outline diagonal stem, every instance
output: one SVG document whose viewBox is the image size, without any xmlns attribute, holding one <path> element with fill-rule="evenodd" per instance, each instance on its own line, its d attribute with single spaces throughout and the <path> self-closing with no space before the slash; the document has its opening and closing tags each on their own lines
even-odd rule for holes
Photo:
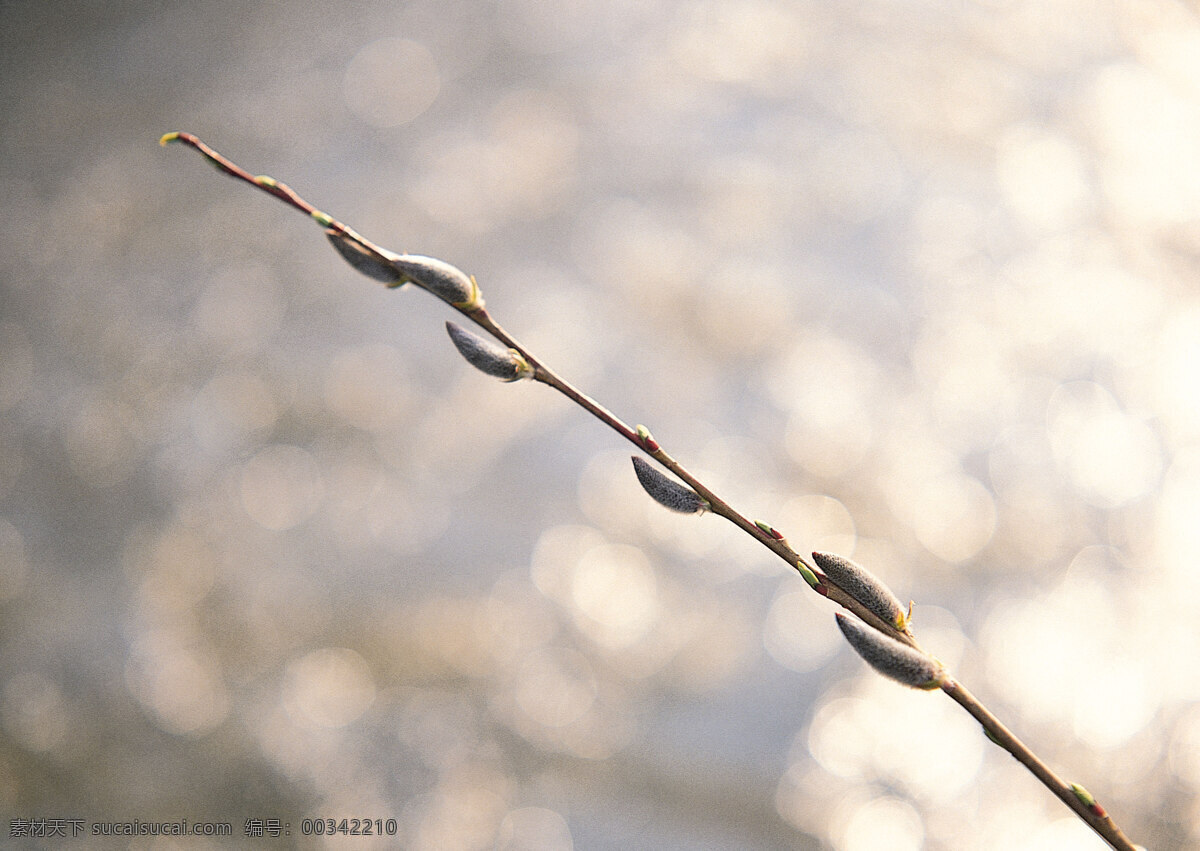
<svg viewBox="0 0 1200 851">
<path fill-rule="evenodd" d="M 940 687 L 946 694 L 958 703 L 981 724 L 989 738 L 995 743 L 1006 750 L 1097 833 L 1114 848 L 1124 851 L 1135 851 L 1136 846 L 1130 841 L 1101 806 L 1093 801 L 1087 805 L 1081 795 L 1082 787 L 1076 787 L 1063 780 L 998 719 L 964 686 L 949 677 Z"/>
<path fill-rule="evenodd" d="M 687 484 L 709 504 L 709 510 L 729 520 L 804 575 L 816 577 L 812 587 L 881 632 L 920 650 L 912 632 L 884 621 L 822 573 L 771 528 L 751 521 L 734 509 L 660 447 L 644 427 L 632 428 L 609 410 L 558 375 L 492 319 L 481 300 L 450 305 L 508 347 L 518 352 L 534 370 L 533 378 L 553 388 L 633 444 Z M 970 692 L 949 675 L 941 684 L 941 689 L 979 722 L 989 739 L 1007 751 L 1114 849 L 1132 851 L 1137 848 L 1086 791 L 1061 779 Z M 191 133 L 175 132 L 164 135 L 159 143 L 180 142 L 195 149 L 223 173 L 261 189 L 310 217 L 326 230 L 349 239 L 382 263 L 391 263 L 396 256 L 302 199 L 290 187 L 266 176 L 254 176 L 206 145 Z"/>
</svg>

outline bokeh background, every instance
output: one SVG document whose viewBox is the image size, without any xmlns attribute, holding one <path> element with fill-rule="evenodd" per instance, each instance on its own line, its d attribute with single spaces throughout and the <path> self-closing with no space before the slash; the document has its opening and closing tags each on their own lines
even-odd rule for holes
<svg viewBox="0 0 1200 851">
<path fill-rule="evenodd" d="M 234 3 L 5 0 L 0 44 L 0 632 L 0 845 L 13 818 L 231 821 L 236 845 L 438 849 L 1096 849 L 1102 844 L 942 695 L 911 692 L 872 675 L 839 639 L 830 607 L 769 553 L 719 519 L 670 516 L 639 491 L 623 442 L 541 385 L 501 385 L 467 367 L 445 338 L 446 306 L 417 290 L 388 291 L 351 271 L 305 218 L 157 137 L 190 130 L 255 173 L 269 173 L 386 247 L 440 256 L 477 276 L 494 316 L 542 358 L 662 444 L 749 516 L 773 523 L 797 546 L 855 556 L 915 601 L 916 634 L 1065 777 L 1088 786 L 1134 839 L 1153 849 L 1200 847 L 1200 290 L 1200 19 L 1189 3 L 1011 0 L 977 3 L 568 0 Z M 302 838 L 302 818 L 396 818 L 389 840 Z M 248 818 L 287 822 L 291 839 L 245 838 Z M 211 840 L 139 838 L 114 847 L 201 849 Z"/>
</svg>

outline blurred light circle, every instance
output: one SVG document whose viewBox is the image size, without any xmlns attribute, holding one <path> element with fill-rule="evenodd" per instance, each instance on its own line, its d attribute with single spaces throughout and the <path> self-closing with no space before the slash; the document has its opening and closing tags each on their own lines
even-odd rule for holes
<svg viewBox="0 0 1200 851">
<path fill-rule="evenodd" d="M 380 39 L 364 46 L 350 62 L 344 75 L 344 95 L 348 108 L 367 123 L 380 128 L 399 127 L 417 118 L 435 101 L 440 90 L 440 77 L 435 58 L 424 45 L 411 40 L 395 37 Z"/>
<path fill-rule="evenodd" d="M 328 407 L 347 422 L 367 430 L 381 430 L 398 423 L 407 411 L 411 390 L 404 356 L 396 347 L 384 344 L 371 344 L 337 353 L 328 369 L 325 382 L 325 397 Z"/>
<path fill-rule="evenodd" d="M 997 178 L 1001 192 L 1010 207 L 1028 223 L 1048 229 L 1074 224 L 1085 204 L 1088 193 L 1088 178 L 1082 153 L 1064 136 L 1023 125 L 1009 129 L 999 140 L 997 155 Z"/>
<path fill-rule="evenodd" d="M 839 777 L 852 777 L 867 769 L 870 763 L 873 741 L 864 729 L 859 717 L 863 711 L 861 698 L 844 697 L 832 699 L 815 709 L 809 728 L 808 747 L 814 758 L 828 772 Z"/>
<path fill-rule="evenodd" d="M 962 562 L 975 556 L 990 540 L 995 529 L 996 513 L 991 495 L 979 481 L 967 475 L 954 473 L 935 477 L 924 482 L 917 493 L 913 495 L 913 521 L 915 534 L 925 548 L 947 562 Z"/>
<path fill-rule="evenodd" d="M 295 446 L 272 446 L 261 451 L 248 461 L 242 469 L 241 494 L 244 508 L 253 520 L 269 530 L 280 531 L 293 528 L 307 518 L 316 508 L 322 496 L 322 480 L 315 461 L 307 451 Z"/>
<path fill-rule="evenodd" d="M 1195 367 L 1200 361 L 1200 308 L 1193 305 L 1186 306 L 1178 305 L 1164 321 L 1164 325 L 1155 338 L 1156 362 L 1154 371 L 1155 411 L 1172 437 L 1181 442 L 1194 441 L 1200 432 L 1200 371 Z"/>
<path fill-rule="evenodd" d="M 495 845 L 496 851 L 572 851 L 573 841 L 568 824 L 560 814 L 552 810 L 539 807 L 524 807 L 510 811 L 500 826 Z"/>
<path fill-rule="evenodd" d="M 921 818 L 911 804 L 896 798 L 885 797 L 872 800 L 854 808 L 836 832 L 841 834 L 835 846 L 842 851 L 873 851 L 885 847 L 891 851 L 920 851 L 924 846 L 924 830 Z"/>
<path fill-rule="evenodd" d="M 792 534 L 805 536 L 805 549 L 837 553 L 852 553 L 857 543 L 856 527 L 852 516 L 843 503 L 833 497 L 817 494 L 810 494 L 790 499 L 777 513 L 778 527 Z"/>
<path fill-rule="evenodd" d="M 576 611 L 576 620 L 589 635 L 609 647 L 624 647 L 636 641 L 654 625 L 660 614 L 656 575 L 652 566 L 640 549 L 623 545 L 601 545 L 590 550 L 579 559 L 573 572 L 571 584 L 571 598 Z"/>
<path fill-rule="evenodd" d="M 1168 753 L 1171 769 L 1175 776 L 1194 789 L 1200 789 L 1200 705 L 1194 705 L 1183 713 L 1182 717 L 1175 723 Z"/>
<path fill-rule="evenodd" d="M 1039 827 L 1033 835 L 1027 838 L 1025 848 L 1029 851 L 1089 851 L 1098 847 L 1103 847 L 1089 827 L 1079 819 L 1067 816 L 1058 818 Z"/>
<path fill-rule="evenodd" d="M 196 395 L 191 415 L 192 426 L 197 438 L 203 447 L 215 453 L 222 452 L 253 435 L 264 433 L 276 423 L 280 412 L 271 387 L 259 376 L 243 371 L 232 371 L 218 374 Z"/>
<path fill-rule="evenodd" d="M 126 684 L 129 690 L 151 714 L 160 728 L 174 735 L 201 736 L 211 731 L 224 721 L 230 709 L 230 701 L 221 674 L 219 660 L 202 646 L 198 646 L 193 636 L 166 629 L 156 629 L 143 634 L 133 645 L 125 671 Z"/>
<path fill-rule="evenodd" d="M 518 671 L 514 691 L 517 703 L 530 720 L 547 727 L 563 727 L 577 720 L 592 708 L 597 694 L 597 684 L 590 665 L 583 655 L 569 648 L 546 647 L 535 651 L 527 656 Z"/>
<path fill-rule="evenodd" d="M 376 689 L 370 669 L 363 657 L 353 650 L 345 648 L 322 648 L 294 661 L 288 666 L 284 688 L 284 705 L 293 717 L 310 722 L 320 727 L 335 728 L 345 726 L 360 717 L 374 701 Z"/>
<path fill-rule="evenodd" d="M 772 603 L 763 630 L 763 645 L 777 663 L 792 670 L 803 672 L 813 671 L 830 659 L 840 647 L 836 631 L 830 629 L 826 617 L 817 617 L 818 609 L 810 599 L 813 595 L 810 589 L 792 579 L 793 590 L 779 594 Z"/>
<path fill-rule="evenodd" d="M 32 385 L 35 364 L 33 347 L 28 335 L 22 326 L 14 322 L 6 320 L 0 322 L 0 411 L 12 409 L 23 399 Z"/>
<path fill-rule="evenodd" d="M 1163 464 L 1160 442 L 1154 430 L 1141 418 L 1122 411 L 1115 398 L 1101 385 L 1088 381 L 1074 381 L 1060 386 L 1049 401 L 1047 409 L 1048 430 L 1055 455 L 1065 468 L 1079 492 L 1090 503 L 1102 508 L 1118 507 L 1142 496 L 1159 482 Z"/>
<path fill-rule="evenodd" d="M 0 601 L 9 600 L 19 595 L 24 591 L 29 573 L 29 565 L 26 554 L 25 538 L 17 527 L 4 518 L 0 518 Z"/>
<path fill-rule="evenodd" d="M 133 413 L 129 406 L 109 399 L 95 399 L 84 404 L 69 425 L 65 438 L 66 453 L 72 468 L 80 478 L 93 487 L 106 487 L 125 481 L 133 470 L 141 436 L 135 432 Z"/>
<path fill-rule="evenodd" d="M 1194 150 L 1190 141 L 1200 133 L 1200 118 L 1187 91 L 1149 68 L 1131 62 L 1114 62 L 1096 75 L 1091 93 L 1088 123 L 1094 130 L 1101 158 L 1099 164 L 1102 187 L 1119 222 L 1148 229 L 1165 228 L 1189 222 L 1200 213 L 1200 175 L 1194 167 Z"/>
<path fill-rule="evenodd" d="M 69 722 L 64 706 L 63 696 L 57 684 L 38 672 L 22 672 L 11 677 L 4 686 L 0 709 L 5 731 L 25 749 L 37 752 L 49 750 L 61 743 L 67 730 Z"/>
</svg>

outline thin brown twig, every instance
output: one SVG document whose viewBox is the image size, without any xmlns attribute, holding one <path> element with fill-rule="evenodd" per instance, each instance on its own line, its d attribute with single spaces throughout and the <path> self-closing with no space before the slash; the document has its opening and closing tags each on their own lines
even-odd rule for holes
<svg viewBox="0 0 1200 851">
<path fill-rule="evenodd" d="M 881 633 L 920 650 L 911 629 L 886 622 L 816 568 L 770 526 L 750 520 L 729 505 L 660 447 L 645 427 L 632 428 L 613 413 L 558 375 L 492 319 L 480 298 L 466 303 L 455 303 L 451 306 L 526 360 L 533 371 L 533 379 L 550 386 L 618 433 L 691 487 L 707 504 L 709 510 L 729 520 L 801 573 L 815 590 L 847 609 Z M 990 739 L 1007 751 L 1115 850 L 1133 851 L 1137 848 L 1083 787 L 1063 781 L 967 689 L 948 674 L 937 685 L 978 721 Z M 309 216 L 326 230 L 349 239 L 379 261 L 389 264 L 396 256 L 302 199 L 289 187 L 269 177 L 252 175 L 189 133 L 177 132 L 164 135 L 159 143 L 180 142 L 196 150 L 223 173 L 257 187 Z"/>
</svg>

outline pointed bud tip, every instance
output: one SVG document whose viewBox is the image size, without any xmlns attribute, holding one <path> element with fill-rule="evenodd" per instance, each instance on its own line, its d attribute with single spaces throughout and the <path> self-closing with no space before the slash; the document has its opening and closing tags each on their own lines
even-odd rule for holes
<svg viewBox="0 0 1200 851">
<path fill-rule="evenodd" d="M 694 514 L 702 513 L 709 504 L 693 490 L 669 477 L 654 467 L 642 457 L 632 456 L 635 473 L 643 489 L 657 502 L 668 509 L 679 513 Z"/>
<path fill-rule="evenodd" d="M 159 143 L 161 146 L 165 146 L 170 143 L 179 140 L 181 134 L 177 130 L 160 136 Z"/>
</svg>

